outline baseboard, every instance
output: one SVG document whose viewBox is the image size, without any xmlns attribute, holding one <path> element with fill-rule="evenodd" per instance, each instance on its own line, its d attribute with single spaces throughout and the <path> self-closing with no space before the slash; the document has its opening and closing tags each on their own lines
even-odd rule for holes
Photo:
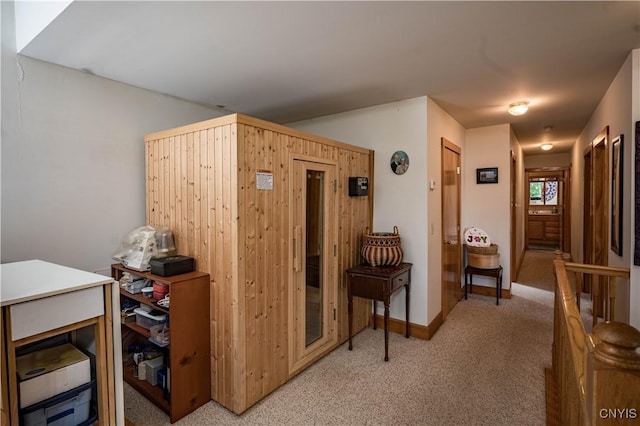
<svg viewBox="0 0 640 426">
<path fill-rule="evenodd" d="M 473 293 L 470 293 L 470 288 L 468 288 L 468 294 L 474 294 L 486 296 L 490 296 L 495 297 L 496 293 L 495 287 L 491 287 L 481 286 L 477 284 L 473 284 Z M 501 294 L 501 298 L 506 299 L 511 299 L 511 294 L 510 289 L 502 289 Z"/>
<path fill-rule="evenodd" d="M 410 336 L 424 340 L 430 340 L 442 324 L 442 314 L 440 311 L 436 316 L 432 322 L 427 326 L 411 323 L 409 325 L 409 332 Z M 389 331 L 399 334 L 405 335 L 406 330 L 405 321 L 393 318 L 389 318 Z M 376 315 L 375 321 L 378 328 L 384 329 L 384 315 Z"/>
</svg>

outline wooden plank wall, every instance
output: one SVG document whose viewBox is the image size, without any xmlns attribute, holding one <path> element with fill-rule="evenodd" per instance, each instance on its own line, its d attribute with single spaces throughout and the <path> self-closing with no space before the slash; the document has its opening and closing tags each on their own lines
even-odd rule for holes
<svg viewBox="0 0 640 426">
<path fill-rule="evenodd" d="M 348 197 L 348 176 L 367 176 L 373 184 L 373 152 L 311 135 L 241 115 L 234 115 L 149 135 L 145 139 L 147 178 L 147 223 L 152 226 L 168 226 L 174 234 L 178 253 L 195 257 L 197 269 L 211 274 L 211 312 L 212 398 L 236 413 L 242 412 L 289 379 L 288 342 L 289 235 L 289 162 L 292 155 L 331 160 L 338 163 L 338 189 L 336 203 L 339 210 L 338 251 L 338 338 L 340 343 L 348 339 L 345 269 L 360 262 L 359 253 L 362 235 L 372 222 L 372 197 Z M 354 308 L 354 330 L 359 331 L 367 325 L 370 317 L 370 302 L 360 299 Z M 256 174 L 259 170 L 273 173 L 273 190 L 256 190 Z"/>
</svg>

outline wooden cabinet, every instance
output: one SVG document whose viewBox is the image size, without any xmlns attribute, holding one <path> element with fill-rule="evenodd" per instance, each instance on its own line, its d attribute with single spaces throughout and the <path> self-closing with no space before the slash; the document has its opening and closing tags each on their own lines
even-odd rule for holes
<svg viewBox="0 0 640 426">
<path fill-rule="evenodd" d="M 360 247 L 363 234 L 372 227 L 373 193 L 373 151 L 307 133 L 239 114 L 235 114 L 145 135 L 146 171 L 146 224 L 156 227 L 167 226 L 176 238 L 176 252 L 196 258 L 196 269 L 211 274 L 211 359 L 212 377 L 211 398 L 236 413 L 241 413 L 294 376 L 300 368 L 306 367 L 348 338 L 346 280 L 341 271 L 360 262 Z M 305 226 L 294 224 L 295 178 L 295 161 L 304 161 L 331 166 L 334 170 L 326 184 L 331 193 L 335 216 L 324 230 L 333 240 L 324 247 L 326 264 L 321 265 L 334 271 L 329 283 L 335 310 L 327 311 L 323 319 L 331 318 L 327 326 L 335 328 L 335 337 L 317 353 L 309 354 L 311 348 L 295 349 L 299 333 L 291 335 L 291 315 L 301 314 L 293 305 L 302 301 L 294 297 L 296 274 L 311 272 L 318 252 L 310 249 L 320 244 L 307 236 Z M 371 301 L 357 300 L 354 307 L 354 331 L 367 327 L 370 318 Z M 351 176 L 368 177 L 370 183 L 369 196 L 349 197 L 348 181 Z M 302 245 L 293 247 L 297 231 Z M 294 249 L 298 251 L 303 247 L 309 248 L 306 253 L 298 252 L 294 261 Z M 304 211 L 312 218 L 318 211 Z"/>
<path fill-rule="evenodd" d="M 114 369 L 114 357 L 119 363 L 119 356 L 114 352 L 113 329 L 109 327 L 114 323 L 112 305 L 114 280 L 108 277 L 38 260 L 1 264 L 2 285 L 0 289 L 3 321 L 2 360 L 3 381 L 2 386 L 2 411 L 8 418 L 8 424 L 17 426 L 19 422 L 20 395 L 17 371 L 17 352 L 26 350 L 31 353 L 38 344 L 42 348 L 68 341 L 83 349 L 88 349 L 80 344 L 78 334 L 86 335 L 94 349 L 90 351 L 96 356 L 91 375 L 96 379 L 95 393 L 92 398 L 97 404 L 97 416 L 99 423 L 104 425 L 119 424 L 124 421 L 121 390 L 116 383 Z M 61 375 L 49 380 L 65 383 L 67 378 Z"/>
<path fill-rule="evenodd" d="M 552 244 L 561 244 L 561 227 L 560 225 L 561 215 L 541 215 L 529 214 L 528 217 L 527 232 L 528 232 L 527 236 L 530 243 L 534 242 Z"/>
<path fill-rule="evenodd" d="M 209 318 L 210 300 L 209 293 L 210 284 L 209 273 L 195 272 L 168 277 L 161 277 L 149 273 L 130 270 L 119 264 L 113 264 L 112 275 L 117 281 L 126 272 L 169 286 L 170 304 L 168 309 L 159 306 L 153 298 L 144 298 L 141 293 L 132 294 L 120 288 L 121 301 L 128 299 L 162 312 L 168 316 L 170 331 L 170 343 L 162 349 L 169 385 L 168 389 L 164 390 L 134 376 L 134 367 L 132 354 L 128 352 L 128 346 L 143 343 L 149 344 L 150 331 L 132 322 L 122 323 L 123 350 L 123 370 L 124 380 L 135 389 L 168 414 L 172 423 L 190 413 L 210 400 L 210 333 Z"/>
</svg>

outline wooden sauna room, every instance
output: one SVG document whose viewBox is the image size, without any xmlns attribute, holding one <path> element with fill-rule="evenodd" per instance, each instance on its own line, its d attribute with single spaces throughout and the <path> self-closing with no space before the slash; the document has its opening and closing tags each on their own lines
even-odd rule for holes
<svg viewBox="0 0 640 426">
<path fill-rule="evenodd" d="M 230 410 L 240 414 L 301 371 L 348 339 L 346 278 L 344 270 L 361 262 L 359 254 L 362 236 L 372 225 L 374 151 L 313 135 L 240 114 L 234 114 L 147 135 L 145 139 L 146 173 L 146 220 L 153 227 L 168 226 L 174 235 L 178 254 L 195 257 L 197 270 L 211 274 L 211 398 Z M 359 298 L 354 305 L 354 331 L 363 330 L 370 320 L 372 302 Z M 370 186 L 368 196 L 349 196 L 348 177 L 368 177 Z"/>
</svg>

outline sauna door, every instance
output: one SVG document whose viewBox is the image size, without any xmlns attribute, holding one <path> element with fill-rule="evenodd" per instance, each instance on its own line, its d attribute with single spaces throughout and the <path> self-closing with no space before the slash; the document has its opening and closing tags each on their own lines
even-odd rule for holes
<svg viewBox="0 0 640 426">
<path fill-rule="evenodd" d="M 336 194 L 335 165 L 299 160 L 294 160 L 291 172 L 291 253 L 291 277 L 289 291 L 289 337 L 290 373 L 293 374 L 318 358 L 337 344 L 336 312 L 335 299 L 337 292 L 337 274 L 336 237 L 337 229 L 335 200 Z"/>
</svg>

